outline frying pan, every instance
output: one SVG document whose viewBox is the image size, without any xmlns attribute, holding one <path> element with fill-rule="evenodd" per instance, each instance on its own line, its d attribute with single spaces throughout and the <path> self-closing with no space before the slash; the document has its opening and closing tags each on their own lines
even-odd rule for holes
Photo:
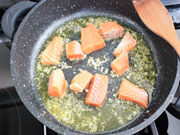
<svg viewBox="0 0 180 135">
<path fill-rule="evenodd" d="M 156 63 L 157 72 L 156 85 L 155 89 L 153 93 L 153 98 L 148 108 L 137 118 L 128 124 L 124 127 L 111 131 L 95 133 L 92 134 L 132 134 L 144 128 L 150 124 L 164 111 L 171 101 L 176 91 L 179 81 L 179 69 L 180 65 L 177 54 L 175 52 L 168 42 L 167 42 L 147 29 L 138 16 L 133 6 L 131 1 L 123 0 L 67 0 L 65 1 L 61 0 L 50 0 L 46 1 L 41 1 L 32 8 L 30 12 L 26 15 L 15 34 L 13 41 L 13 44 L 11 52 L 11 61 L 10 61 L 13 80 L 18 94 L 25 105 L 30 112 L 41 122 L 45 125 L 58 133 L 63 134 L 70 134 L 74 135 L 83 134 L 91 134 L 82 132 L 72 129 L 57 121 L 46 109 L 42 103 L 38 94 L 35 83 L 35 64 L 38 53 L 44 42 L 57 26 L 51 27 L 55 22 L 63 22 L 70 19 L 79 17 L 83 15 L 96 14 L 118 16 L 123 23 L 126 19 L 131 26 L 131 27 L 142 34 L 149 46 L 152 51 L 154 59 Z"/>
</svg>

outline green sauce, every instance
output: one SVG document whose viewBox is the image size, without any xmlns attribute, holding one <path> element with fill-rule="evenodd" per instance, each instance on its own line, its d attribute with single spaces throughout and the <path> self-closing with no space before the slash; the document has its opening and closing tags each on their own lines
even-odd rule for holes
<svg viewBox="0 0 180 135">
<path fill-rule="evenodd" d="M 149 96 L 149 103 L 151 100 L 153 91 L 155 86 L 156 72 L 156 68 L 155 63 L 152 56 L 152 53 L 149 48 L 142 36 L 124 24 L 113 19 L 105 17 L 84 17 L 66 23 L 58 27 L 46 41 L 44 45 L 39 53 L 39 57 L 37 58 L 36 71 L 36 83 L 39 95 L 46 108 L 56 119 L 64 124 L 77 130 L 88 132 L 97 132 L 111 130 L 122 127 L 123 126 L 137 117 L 144 109 L 138 105 L 134 103 L 127 101 L 118 99 L 117 94 L 122 78 L 125 78 L 147 91 Z M 113 50 L 115 49 L 122 38 L 119 38 L 106 42 L 106 47 L 89 55 L 83 60 L 72 62 L 67 59 L 64 52 L 61 58 L 60 64 L 56 66 L 45 66 L 40 63 L 40 57 L 41 53 L 52 39 L 55 36 L 60 36 L 64 38 L 65 44 L 72 40 L 76 40 L 80 42 L 80 31 L 82 27 L 85 27 L 88 22 L 93 22 L 98 29 L 100 23 L 105 21 L 116 21 L 122 25 L 125 29 L 124 33 L 128 30 L 133 36 L 137 42 L 138 45 L 131 51 L 129 52 L 130 68 L 126 73 L 121 76 L 117 76 L 110 68 L 110 62 L 115 58 L 112 54 Z M 87 70 L 94 74 L 95 73 L 99 73 L 104 74 L 109 76 L 108 95 L 102 107 L 98 108 L 85 104 L 85 98 L 87 91 L 87 89 L 81 94 L 76 93 L 69 90 L 68 88 L 66 93 L 63 98 L 51 97 L 47 95 L 48 87 L 48 79 L 50 74 L 53 70 L 58 68 L 61 68 L 64 72 L 69 84 L 70 84 L 72 78 L 82 70 Z"/>
</svg>

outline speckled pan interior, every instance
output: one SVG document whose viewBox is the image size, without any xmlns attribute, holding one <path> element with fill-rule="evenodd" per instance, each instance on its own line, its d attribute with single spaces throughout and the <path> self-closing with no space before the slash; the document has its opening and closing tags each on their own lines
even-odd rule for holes
<svg viewBox="0 0 180 135">
<path fill-rule="evenodd" d="M 11 69 L 14 82 L 18 93 L 21 99 L 30 112 L 40 121 L 45 125 L 57 132 L 61 134 L 75 134 L 73 135 L 82 134 L 86 134 L 67 127 L 52 117 L 45 108 L 40 99 L 36 88 L 34 79 L 35 75 L 35 66 L 36 58 L 40 49 L 44 42 L 50 35 L 53 31 L 56 28 L 62 23 L 70 19 L 75 18 L 86 15 L 95 15 L 100 14 L 105 16 L 107 15 L 116 16 L 123 22 L 124 18 L 129 21 L 134 29 L 138 28 L 148 43 L 153 53 L 154 58 L 156 62 L 158 76 L 156 82 L 156 88 L 154 93 L 153 99 L 148 109 L 147 109 L 136 119 L 124 127 L 116 130 L 105 132 L 100 133 L 103 134 L 132 134 L 142 129 L 148 125 L 156 119 L 165 109 L 168 105 L 172 99 L 175 93 L 179 80 L 179 67 L 180 67 L 177 55 L 170 45 L 164 40 L 153 33 L 146 28 L 137 15 L 132 5 L 131 1 L 123 0 L 120 1 L 118 0 L 70 0 L 62 1 L 64 0 L 53 0 L 49 1 L 42 1 L 39 3 L 30 11 L 21 24 L 15 36 L 11 53 Z"/>
</svg>

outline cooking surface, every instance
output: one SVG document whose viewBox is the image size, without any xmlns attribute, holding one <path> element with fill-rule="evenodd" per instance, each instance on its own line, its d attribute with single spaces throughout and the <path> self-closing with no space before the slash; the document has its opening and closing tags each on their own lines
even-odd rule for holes
<svg viewBox="0 0 180 135">
<path fill-rule="evenodd" d="M 23 111 L 21 110 L 25 107 L 21 107 L 20 112 L 21 113 L 17 114 L 17 110 L 14 108 L 13 108 L 9 110 L 5 109 L 1 109 L 0 112 L 0 121 L 4 122 L 3 121 L 3 117 L 6 118 L 10 118 L 5 120 L 11 122 L 12 120 L 13 127 L 16 128 L 20 128 L 24 129 L 24 132 L 22 129 L 22 135 L 24 135 L 26 131 L 28 131 L 27 129 L 34 129 L 30 131 L 29 131 L 29 135 L 31 131 L 34 131 L 34 133 L 38 133 L 38 135 L 43 132 L 43 126 L 34 119 L 30 113 L 29 115 L 27 111 Z M 2 43 L 1 44 L 1 40 L 0 41 L 0 81 L 0 91 L 1 93 L 1 89 L 4 90 L 3 88 L 14 86 L 12 81 L 10 73 L 9 60 L 10 52 L 8 48 Z M 168 132 L 171 135 L 179 135 L 180 131 L 179 126 L 180 124 L 180 120 L 177 119 L 166 111 L 168 118 L 169 123 Z M 27 116 L 28 118 L 32 117 L 31 120 L 36 122 L 37 126 L 39 125 L 40 128 L 34 128 L 33 126 L 27 126 L 27 124 L 23 122 L 21 122 L 22 126 L 23 124 L 24 126 L 19 127 L 19 125 L 13 122 L 17 121 L 20 122 L 19 120 L 23 121 L 27 121 Z M 180 4 L 180 1 L 178 0 L 161 0 L 165 5 Z M 10 124 L 8 123 L 0 123 L 0 127 L 6 127 L 10 126 Z M 10 130 L 11 130 L 11 134 L 10 133 L 10 131 L 8 131 L 9 133 L 7 135 L 11 135 L 12 133 L 14 129 L 12 128 L 7 128 L 7 130 Z M 55 135 L 57 134 L 53 133 L 51 131 L 47 131 L 47 134 L 49 135 L 51 133 L 51 135 Z M 176 30 L 177 33 L 180 40 L 180 30 Z M 17 115 L 22 115 L 18 121 L 18 119 Z M 8 114 L 10 115 L 5 117 L 3 114 Z M 17 117 L 12 119 L 12 117 L 8 117 L 10 116 Z M 147 132 L 147 130 L 149 127 L 145 129 L 146 134 Z M 9 89 L 10 91 L 14 91 L 14 89 Z M 0 133 L 3 133 L 1 131 L 2 128 L 0 129 Z M 5 132 L 2 134 L 6 134 L 6 132 Z M 16 134 L 20 135 L 21 134 L 19 133 Z M 1 35 L 0 34 L 0 39 L 1 39 Z M 0 32 L 1 34 L 1 29 Z M 26 114 L 28 115 L 23 115 Z M 139 134 L 141 133 L 136 133 Z M 1 3 L 1 0 L 0 1 Z M 164 117 L 163 118 L 164 120 Z M 164 123 L 163 124 L 164 126 Z M 2 126 L 3 125 L 5 126 Z"/>
<path fill-rule="evenodd" d="M 41 98 L 48 111 L 58 120 L 76 129 L 89 132 L 103 131 L 115 129 L 120 127 L 132 120 L 139 114 L 143 111 L 138 105 L 131 102 L 126 101 L 118 99 L 117 94 L 116 96 L 122 78 L 126 78 L 130 81 L 136 84 L 140 87 L 145 89 L 148 93 L 149 97 L 149 102 L 151 102 L 151 96 L 154 89 L 155 81 L 155 77 L 156 71 L 155 64 L 153 60 L 152 55 L 145 40 L 143 39 L 141 34 L 139 34 L 134 30 L 132 30 L 131 26 L 128 21 L 129 20 L 124 20 L 124 24 L 117 18 L 101 17 L 103 16 L 94 17 L 84 17 L 67 22 L 63 25 L 59 27 L 45 43 L 46 45 L 52 40 L 54 36 L 59 36 L 64 38 L 64 43 L 74 40 L 80 41 L 80 30 L 88 23 L 94 23 L 97 28 L 101 22 L 112 21 L 118 21 L 124 28 L 124 35 L 128 30 L 136 41 L 138 45 L 131 51 L 129 51 L 130 69 L 125 73 L 119 77 L 110 69 L 110 64 L 114 59 L 113 51 L 117 46 L 122 38 L 117 38 L 113 40 L 106 42 L 106 47 L 100 50 L 94 52 L 88 55 L 84 59 L 77 62 L 72 62 L 67 59 L 64 52 L 61 58 L 61 63 L 57 66 L 43 66 L 40 62 L 37 58 L 36 76 L 37 88 L 39 92 Z M 76 94 L 67 90 L 67 93 L 64 98 L 49 97 L 47 94 L 47 87 L 49 74 L 52 70 L 52 69 L 61 68 L 64 72 L 66 79 L 69 85 L 74 76 L 82 70 L 87 70 L 93 74 L 98 73 L 108 75 L 109 79 L 108 88 L 108 94 L 106 99 L 102 107 L 97 109 L 97 108 L 86 105 L 84 101 L 86 93 Z M 103 118 L 108 114 L 109 117 L 106 119 Z M 93 120 L 89 119 L 93 118 Z"/>
</svg>

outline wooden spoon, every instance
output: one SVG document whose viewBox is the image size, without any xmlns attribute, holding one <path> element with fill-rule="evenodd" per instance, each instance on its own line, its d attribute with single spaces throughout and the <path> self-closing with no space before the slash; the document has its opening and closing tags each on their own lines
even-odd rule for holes
<svg viewBox="0 0 180 135">
<path fill-rule="evenodd" d="M 146 26 L 155 33 L 163 38 L 171 44 L 171 45 L 175 50 L 179 56 L 180 58 L 180 40 L 179 40 L 174 27 L 172 19 L 167 10 L 164 6 L 160 1 L 161 0 L 133 0 L 133 4 L 139 16 Z"/>
</svg>

